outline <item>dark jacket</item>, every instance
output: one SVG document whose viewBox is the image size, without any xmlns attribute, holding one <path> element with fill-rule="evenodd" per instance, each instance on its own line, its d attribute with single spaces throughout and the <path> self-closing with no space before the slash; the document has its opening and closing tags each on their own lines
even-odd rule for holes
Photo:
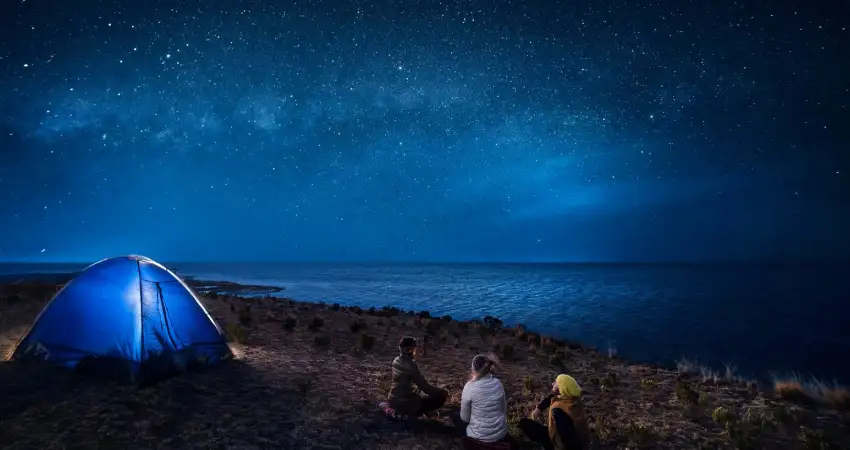
<svg viewBox="0 0 850 450">
<path fill-rule="evenodd" d="M 538 405 L 538 409 L 544 410 L 550 408 L 548 428 L 549 436 L 556 450 L 586 450 L 590 448 L 590 434 L 588 422 L 584 406 L 580 399 L 574 399 L 551 395 L 543 399 Z"/>
<path fill-rule="evenodd" d="M 425 380 L 416 363 L 410 355 L 405 354 L 401 354 L 392 361 L 392 385 L 388 397 L 388 401 L 391 407 L 395 409 L 399 414 L 408 415 L 415 415 L 419 409 L 421 398 L 414 390 L 414 385 L 419 387 L 419 389 L 428 395 L 441 395 L 444 391 L 431 385 Z"/>
</svg>

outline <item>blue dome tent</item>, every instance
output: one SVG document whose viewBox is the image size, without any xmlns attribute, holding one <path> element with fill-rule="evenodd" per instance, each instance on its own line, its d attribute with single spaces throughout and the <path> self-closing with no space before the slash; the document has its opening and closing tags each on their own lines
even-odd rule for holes
<svg viewBox="0 0 850 450">
<path fill-rule="evenodd" d="M 219 328 L 186 284 L 172 272 L 154 261 L 140 256 L 127 256 L 106 259 L 89 266 L 61 289 L 41 312 L 11 355 L 12 360 L 35 360 L 112 375 L 126 376 L 134 383 L 143 383 L 201 366 L 205 366 L 232 358 L 233 354 Z"/>
</svg>

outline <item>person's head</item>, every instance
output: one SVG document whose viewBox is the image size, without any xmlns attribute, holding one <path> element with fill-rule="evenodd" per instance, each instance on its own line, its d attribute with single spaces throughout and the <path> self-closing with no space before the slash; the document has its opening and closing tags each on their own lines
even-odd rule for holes
<svg viewBox="0 0 850 450">
<path fill-rule="evenodd" d="M 576 380 L 571 376 L 564 374 L 560 374 L 556 378 L 552 385 L 552 392 L 562 397 L 573 398 L 580 398 L 582 391 Z"/>
<path fill-rule="evenodd" d="M 399 345 L 399 350 L 401 354 L 406 355 L 413 356 L 415 350 L 418 346 L 418 342 L 415 337 L 409 336 L 405 336 L 400 340 Z"/>
<path fill-rule="evenodd" d="M 471 366 L 471 374 L 473 380 L 478 379 L 492 373 L 493 369 L 499 364 L 499 360 L 494 354 L 485 355 L 479 354 L 473 358 Z"/>
</svg>

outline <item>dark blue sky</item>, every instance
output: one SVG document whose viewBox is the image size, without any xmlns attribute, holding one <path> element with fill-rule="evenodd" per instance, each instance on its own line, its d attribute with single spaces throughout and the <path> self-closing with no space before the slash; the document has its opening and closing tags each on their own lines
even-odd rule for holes
<svg viewBox="0 0 850 450">
<path fill-rule="evenodd" d="M 95 260 L 115 254 L 140 253 L 162 260 L 528 260 L 619 261 L 847 258 L 850 254 L 850 166 L 850 9 L 845 2 L 629 2 L 381 1 L 247 1 L 63 2 L 31 0 L 0 5 L 0 260 Z"/>
</svg>

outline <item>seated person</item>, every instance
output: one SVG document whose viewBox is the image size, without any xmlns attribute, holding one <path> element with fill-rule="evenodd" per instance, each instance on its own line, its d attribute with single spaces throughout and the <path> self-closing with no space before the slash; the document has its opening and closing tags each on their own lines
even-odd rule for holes
<svg viewBox="0 0 850 450">
<path fill-rule="evenodd" d="M 512 448 L 515 443 L 508 434 L 507 423 L 507 400 L 503 386 L 499 380 L 493 376 L 493 371 L 500 361 L 495 355 L 478 355 L 472 360 L 471 371 L 471 379 L 464 386 L 461 398 L 460 420 L 459 426 L 465 428 L 464 449 Z"/>
<path fill-rule="evenodd" d="M 417 417 L 425 415 L 429 415 L 444 405 L 448 396 L 447 391 L 430 385 L 423 376 L 414 358 L 414 354 L 418 344 L 415 338 L 408 336 L 401 339 L 399 346 L 400 355 L 392 361 L 392 385 L 388 397 L 388 402 L 379 405 L 388 416 L 395 418 Z M 414 391 L 414 385 L 427 395 L 423 397 Z"/>
<path fill-rule="evenodd" d="M 560 374 L 552 385 L 552 393 L 546 396 L 531 413 L 532 419 L 522 418 L 518 426 L 529 439 L 542 445 L 545 450 L 586 450 L 590 448 L 590 434 L 584 406 L 581 400 L 581 389 L 575 379 L 568 375 Z M 551 408 L 547 427 L 533 420 L 538 419 L 546 408 Z"/>
</svg>

